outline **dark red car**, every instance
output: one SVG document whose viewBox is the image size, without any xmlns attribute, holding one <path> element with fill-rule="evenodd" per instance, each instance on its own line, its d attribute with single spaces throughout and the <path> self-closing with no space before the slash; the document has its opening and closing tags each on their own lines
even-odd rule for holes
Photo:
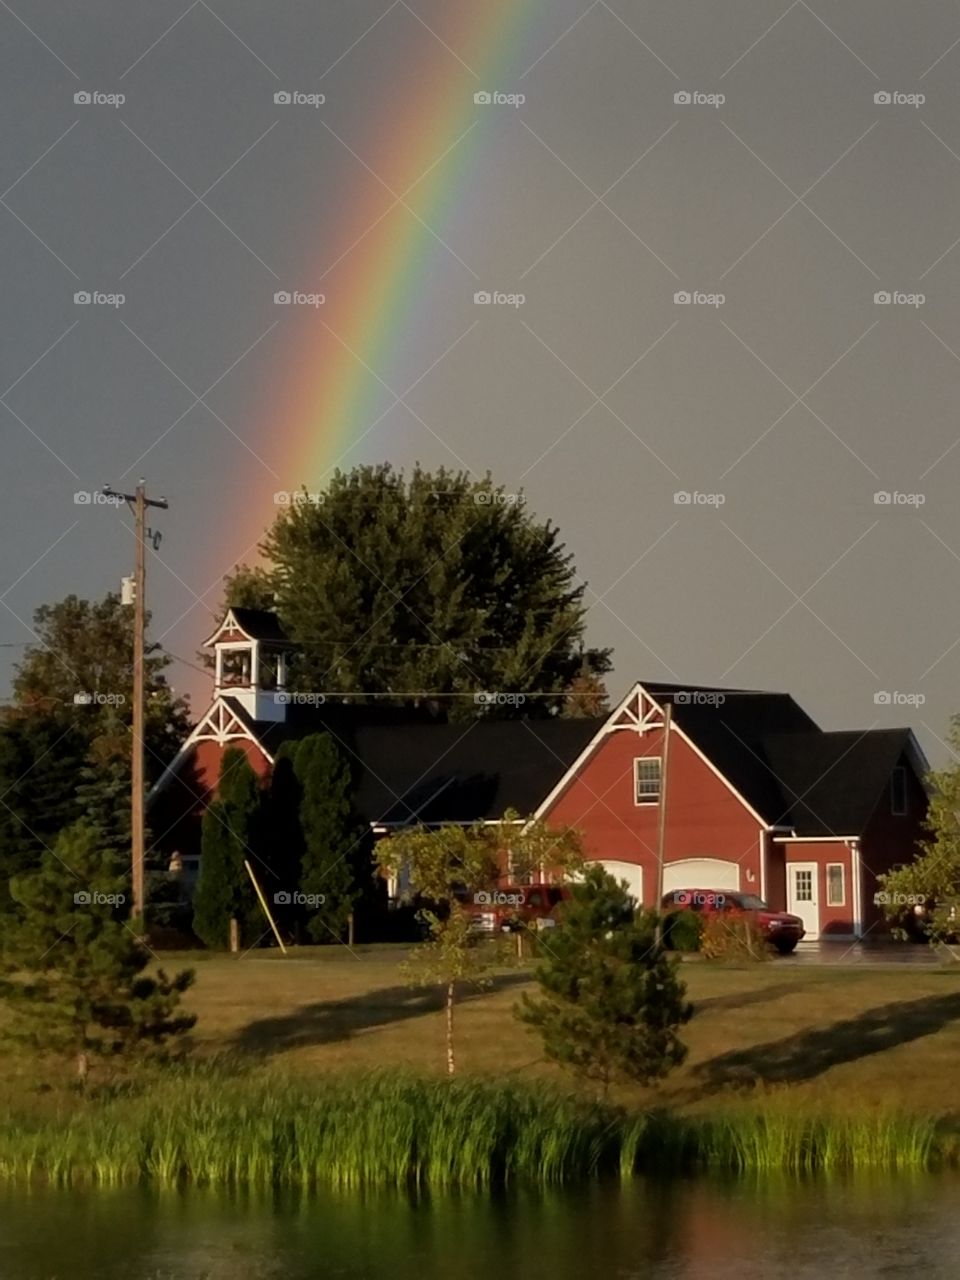
<svg viewBox="0 0 960 1280">
<path fill-rule="evenodd" d="M 755 895 L 736 891 L 692 888 L 673 891 L 663 897 L 661 907 L 665 914 L 681 910 L 690 910 L 705 916 L 726 913 L 748 916 L 763 931 L 771 945 L 782 954 L 792 953 L 805 933 L 801 919 L 789 913 L 771 909 L 764 901 Z"/>
<path fill-rule="evenodd" d="M 557 909 L 571 896 L 568 886 L 541 883 L 530 885 L 510 885 L 470 895 L 458 895 L 470 912 L 472 928 L 484 932 L 514 932 L 526 927 L 536 931 L 553 927 L 557 922 Z"/>
</svg>

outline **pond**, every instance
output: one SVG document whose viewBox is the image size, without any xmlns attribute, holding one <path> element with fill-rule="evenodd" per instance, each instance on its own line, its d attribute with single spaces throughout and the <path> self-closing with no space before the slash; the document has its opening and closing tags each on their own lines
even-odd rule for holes
<svg viewBox="0 0 960 1280">
<path fill-rule="evenodd" d="M 0 1192 L 0 1280 L 354 1280 L 575 1280 L 592 1276 L 628 1280 L 775 1280 L 781 1277 L 956 1277 L 960 1272 L 960 1180 L 952 1176 L 821 1181 L 683 1180 L 589 1187 L 555 1192 L 512 1191 L 490 1195 L 411 1197 L 395 1194 L 308 1195 L 285 1192 L 268 1196 L 189 1189 L 179 1193 L 141 1189 L 86 1191 L 6 1188 Z"/>
</svg>

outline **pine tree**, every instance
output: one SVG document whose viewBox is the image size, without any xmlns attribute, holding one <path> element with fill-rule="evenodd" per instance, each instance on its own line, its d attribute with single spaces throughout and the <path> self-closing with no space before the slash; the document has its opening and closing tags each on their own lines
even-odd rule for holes
<svg viewBox="0 0 960 1280">
<path fill-rule="evenodd" d="M 144 974 L 151 956 L 123 922 L 126 885 L 113 856 L 101 848 L 94 828 L 80 822 L 62 832 L 54 849 L 44 852 L 38 869 L 12 878 L 11 893 L 18 906 L 17 918 L 3 933 L 3 976 L 0 993 L 13 1015 L 3 1034 L 31 1046 L 35 1051 L 72 1057 L 81 1083 L 86 1079 L 91 1056 L 124 1056 L 156 1050 L 194 1025 L 195 1018 L 178 1012 L 181 994 L 193 983 L 192 970 L 169 977 L 161 970 L 151 977 Z"/>
<path fill-rule="evenodd" d="M 594 865 L 574 887 L 558 928 L 551 933 L 545 961 L 536 973 L 542 997 L 533 1000 L 526 994 L 516 1011 L 519 1018 L 541 1032 L 546 1057 L 607 1088 L 615 1079 L 650 1083 L 662 1077 L 686 1058 L 686 1047 L 678 1040 L 677 1029 L 691 1017 L 692 1006 L 684 1001 L 685 987 L 677 975 L 677 961 L 670 958 L 657 943 L 655 914 L 635 909 L 626 889 L 600 867 Z"/>
<path fill-rule="evenodd" d="M 226 750 L 222 759 L 217 798 L 208 807 L 203 818 L 201 836 L 201 866 L 194 899 L 194 932 L 208 947 L 225 947 L 230 943 L 230 919 L 237 919 L 243 946 L 254 946 L 267 927 L 243 861 L 249 860 L 256 873 L 261 842 L 262 797 L 257 779 L 245 753 L 236 747 Z"/>
<path fill-rule="evenodd" d="M 299 823 L 303 843 L 298 890 L 307 900 L 307 931 L 316 942 L 340 940 L 357 896 L 357 867 L 361 854 L 369 848 L 364 829 L 353 810 L 351 773 L 329 734 L 316 734 L 303 739 L 299 744 L 294 757 L 294 772 L 300 788 Z"/>
<path fill-rule="evenodd" d="M 122 722 L 119 714 L 115 713 L 106 723 L 103 732 L 91 745 L 86 758 L 78 771 L 76 794 L 83 818 L 97 833 L 102 849 L 114 852 L 118 855 L 128 854 L 131 847 L 131 825 L 130 796 L 131 782 L 130 731 Z"/>
</svg>

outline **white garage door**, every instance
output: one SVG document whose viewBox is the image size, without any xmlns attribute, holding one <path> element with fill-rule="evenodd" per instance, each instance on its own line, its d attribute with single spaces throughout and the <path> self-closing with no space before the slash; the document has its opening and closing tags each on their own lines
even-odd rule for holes
<svg viewBox="0 0 960 1280">
<path fill-rule="evenodd" d="M 663 877 L 663 893 L 667 894 L 675 890 L 687 888 L 740 890 L 740 868 L 738 863 L 714 858 L 691 858 L 668 863 L 664 866 Z"/>
<path fill-rule="evenodd" d="M 619 882 L 626 881 L 628 893 L 632 896 L 638 905 L 643 905 L 643 880 L 642 867 L 634 863 L 612 860 L 596 860 L 600 865 Z"/>
</svg>

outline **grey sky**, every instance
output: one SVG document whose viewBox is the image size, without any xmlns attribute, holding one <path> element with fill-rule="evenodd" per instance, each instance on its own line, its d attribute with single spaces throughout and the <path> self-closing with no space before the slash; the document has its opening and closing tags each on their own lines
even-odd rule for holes
<svg viewBox="0 0 960 1280">
<path fill-rule="evenodd" d="M 509 59 L 511 83 L 486 86 L 527 95 L 523 107 L 479 109 L 477 133 L 423 275 L 386 380 L 398 390 L 416 380 L 462 332 L 468 336 L 342 460 L 487 468 L 559 524 L 590 588 L 589 640 L 615 647 L 613 692 L 642 677 L 789 689 L 827 728 L 913 723 L 928 755 L 941 762 L 960 658 L 960 513 L 953 499 L 960 462 L 957 409 L 960 379 L 960 3 L 638 3 L 634 0 L 526 0 L 530 16 Z M 219 597 L 219 579 L 247 544 L 228 530 L 269 514 L 275 489 L 320 485 L 323 475 L 292 473 L 279 384 L 312 318 L 277 314 L 272 293 L 283 286 L 309 289 L 342 251 L 359 164 L 375 155 L 380 126 L 416 58 L 437 68 L 474 53 L 454 43 L 473 0 L 197 1 L 16 0 L 0 7 L 0 240 L 4 285 L 0 303 L 4 537 L 0 550 L 0 653 L 8 676 L 35 606 L 71 591 L 97 597 L 129 570 L 133 544 L 117 512 L 73 505 L 73 491 L 146 476 L 171 502 L 159 557 L 151 561 L 151 604 L 168 648 L 191 661 Z M 276 88 L 309 88 L 323 77 L 325 123 L 272 105 Z M 522 308 L 474 308 L 476 287 L 525 293 Z M 124 292 L 123 308 L 73 305 L 80 289 Z M 73 105 L 78 88 L 127 95 L 123 107 Z M 725 295 L 723 306 L 674 304 L 680 290 Z M 926 697 L 922 707 L 876 705 L 879 691 Z M 879 291 L 925 295 L 923 305 L 874 304 Z M 874 103 L 877 92 L 926 96 L 922 105 Z M 682 92 L 725 95 L 722 106 L 673 101 Z M 675 503 L 675 492 L 722 496 L 723 503 Z M 175 684 L 202 690 L 196 671 L 176 666 Z M 328 287 L 350 288 L 349 254 Z M 878 490 L 924 500 L 876 504 Z M 332 340 L 317 327 L 318 369 Z M 405 127 L 428 132 L 435 122 L 411 117 Z M 372 420 L 391 402 L 372 395 Z"/>
</svg>

